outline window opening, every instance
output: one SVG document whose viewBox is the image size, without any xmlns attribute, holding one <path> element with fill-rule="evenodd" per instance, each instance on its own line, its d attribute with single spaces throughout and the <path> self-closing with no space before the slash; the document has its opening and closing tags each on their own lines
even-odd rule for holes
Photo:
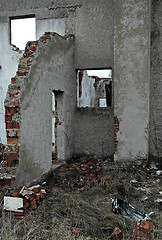
<svg viewBox="0 0 162 240">
<path fill-rule="evenodd" d="M 26 43 L 29 41 L 35 41 L 36 39 L 36 18 L 34 17 L 22 17 L 20 18 L 12 18 L 10 19 L 11 33 L 11 44 L 16 45 L 20 50 L 24 50 L 25 48 Z"/>
<path fill-rule="evenodd" d="M 112 105 L 112 70 L 110 69 L 105 69 L 97 70 L 93 69 L 95 70 L 78 70 L 77 73 L 77 107 L 108 107 Z"/>
</svg>

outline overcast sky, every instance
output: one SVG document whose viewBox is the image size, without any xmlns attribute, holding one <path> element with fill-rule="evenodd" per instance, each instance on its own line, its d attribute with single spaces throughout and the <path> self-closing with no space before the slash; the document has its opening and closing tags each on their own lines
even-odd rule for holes
<svg viewBox="0 0 162 240">
<path fill-rule="evenodd" d="M 21 49 L 22 50 L 24 50 L 26 45 L 27 41 L 32 41 L 36 40 L 36 27 L 35 18 L 27 18 L 23 19 L 17 19 L 11 20 L 11 43 L 15 45 Z"/>
</svg>

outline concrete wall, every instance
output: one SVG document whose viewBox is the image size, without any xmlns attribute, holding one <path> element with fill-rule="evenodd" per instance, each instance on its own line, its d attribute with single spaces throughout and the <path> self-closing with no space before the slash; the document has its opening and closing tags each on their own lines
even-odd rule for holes
<svg viewBox="0 0 162 240">
<path fill-rule="evenodd" d="M 114 130 L 112 126 L 113 120 L 114 122 L 113 113 L 113 109 L 114 108 L 111 107 L 107 108 L 76 108 L 75 117 L 75 137 L 74 141 L 75 145 L 74 153 L 77 155 L 94 155 L 100 157 L 106 157 L 113 156 L 114 150 Z"/>
<path fill-rule="evenodd" d="M 13 4 L 8 0 L 0 2 L 0 17 L 7 18 L 16 16 L 35 15 L 36 19 L 41 21 L 37 21 L 37 25 L 40 29 L 40 33 L 41 35 L 42 24 L 41 20 L 50 19 L 63 19 L 61 21 L 65 21 L 65 28 L 66 34 L 75 34 L 75 69 L 108 68 L 113 68 L 113 0 L 92 0 L 91 1 L 87 0 L 86 1 L 80 0 L 62 0 L 60 1 L 56 0 L 52 1 L 52 0 L 43 1 L 41 0 L 31 1 L 22 0 L 24 1 L 15 0 Z"/>
<path fill-rule="evenodd" d="M 0 74 L 0 141 L 4 144 L 6 144 L 6 138 L 5 119 L 5 114 L 4 101 L 6 97 L 7 89 L 12 77 L 15 75 L 18 65 L 19 59 L 22 55 L 22 52 L 10 45 L 9 22 L 0 22 L 0 67 L 1 65 Z"/>
<path fill-rule="evenodd" d="M 151 69 L 150 90 L 150 124 L 149 129 L 150 133 L 149 138 L 149 155 L 151 161 L 153 158 L 162 159 L 162 1 L 158 0 L 154 1 L 152 0 L 152 4 L 151 15 L 152 15 L 151 22 Z"/>
<path fill-rule="evenodd" d="M 46 42 L 39 42 L 37 51 L 38 55 L 32 66 L 29 78 L 29 82 L 24 84 L 22 88 L 20 103 L 21 111 L 20 145 L 20 164 L 18 172 L 17 181 L 20 184 L 27 184 L 39 178 L 50 170 L 52 165 L 52 91 L 62 91 L 61 101 L 58 105 L 59 109 L 61 105 L 61 111 L 59 117 L 60 123 L 57 130 L 58 146 L 58 159 L 63 160 L 69 158 L 73 152 L 73 133 L 72 129 L 74 125 L 74 113 L 76 102 L 76 85 L 75 72 L 73 60 L 74 48 L 74 40 L 70 38 L 66 40 L 56 36 L 55 36 Z"/>
<path fill-rule="evenodd" d="M 148 150 L 148 136 L 149 114 L 149 65 L 150 43 L 150 32 L 149 30 L 150 26 L 149 0 L 115 0 L 114 3 L 114 57 L 114 115 L 119 119 L 119 130 L 117 134 L 118 148 L 114 158 L 117 160 L 134 160 L 138 158 L 147 158 Z"/>
<path fill-rule="evenodd" d="M 63 18 L 59 18 L 61 19 L 46 19 L 36 20 L 36 39 L 38 40 L 44 33 L 45 32 L 56 32 L 61 35 L 65 35 L 65 19 Z"/>
</svg>

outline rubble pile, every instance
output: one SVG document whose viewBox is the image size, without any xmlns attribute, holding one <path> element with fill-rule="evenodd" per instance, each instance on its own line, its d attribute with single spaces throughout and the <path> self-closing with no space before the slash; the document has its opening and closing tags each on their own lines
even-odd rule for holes
<svg viewBox="0 0 162 240">
<path fill-rule="evenodd" d="M 47 193 L 45 189 L 40 189 L 40 185 L 35 186 L 30 188 L 23 187 L 20 192 L 16 191 L 10 195 L 12 197 L 4 196 L 4 210 L 6 211 L 10 211 L 14 212 L 14 215 L 16 219 L 21 219 L 23 218 L 25 213 L 27 213 L 30 209 L 34 210 L 37 209 L 38 206 L 40 202 L 44 197 L 45 194 Z"/>
</svg>

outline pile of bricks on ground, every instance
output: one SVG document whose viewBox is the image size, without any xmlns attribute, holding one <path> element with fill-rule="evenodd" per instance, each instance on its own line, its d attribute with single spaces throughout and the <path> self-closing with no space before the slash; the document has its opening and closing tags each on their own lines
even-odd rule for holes
<svg viewBox="0 0 162 240">
<path fill-rule="evenodd" d="M 6 197 L 8 201 L 5 207 L 5 200 L 4 201 L 4 210 L 14 212 L 14 215 L 16 219 L 21 219 L 23 218 L 25 213 L 26 213 L 30 210 L 34 210 L 37 209 L 38 206 L 40 201 L 43 199 L 45 194 L 47 193 L 45 189 L 40 189 L 37 187 L 35 187 L 31 189 L 24 187 L 23 187 L 20 192 L 17 192 L 17 191 L 12 194 L 11 197 Z M 15 202 L 20 202 L 19 199 L 22 199 L 23 206 L 14 210 L 13 209 L 13 205 L 15 205 L 14 201 Z M 5 196 L 4 198 L 5 199 Z"/>
<path fill-rule="evenodd" d="M 83 185 L 89 184 L 92 186 L 93 186 L 97 183 L 101 182 L 101 178 L 100 174 L 102 173 L 102 167 L 100 159 L 87 159 L 83 157 L 81 158 L 66 164 L 62 165 L 57 172 L 54 177 L 56 181 L 62 176 L 63 178 L 64 176 L 64 180 L 63 180 L 65 185 L 70 183 L 75 188 L 81 188 L 85 186 Z M 54 163 L 58 163 L 56 160 Z"/>
<path fill-rule="evenodd" d="M 152 237 L 153 228 L 153 224 L 151 222 L 143 220 L 141 220 L 138 224 L 137 221 L 134 225 L 133 237 L 130 238 L 130 240 L 138 240 L 151 239 Z M 123 240 L 123 234 L 121 230 L 117 227 L 113 230 L 115 231 L 111 234 L 110 238 L 114 240 Z"/>
</svg>

